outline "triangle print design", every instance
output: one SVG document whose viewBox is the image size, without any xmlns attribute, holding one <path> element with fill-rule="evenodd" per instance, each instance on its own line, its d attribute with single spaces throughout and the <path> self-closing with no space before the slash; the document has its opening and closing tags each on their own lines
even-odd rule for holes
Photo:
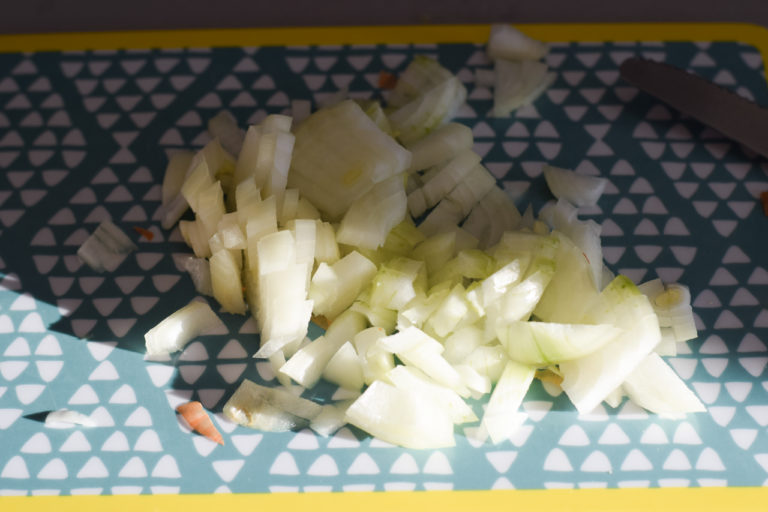
<svg viewBox="0 0 768 512">
<path fill-rule="evenodd" d="M 766 444 L 768 285 L 759 194 L 768 187 L 766 165 L 719 134 L 696 123 L 620 80 L 617 65 L 635 54 L 684 67 L 758 102 L 768 103 L 761 53 L 745 44 L 667 42 L 554 43 L 546 59 L 556 81 L 537 101 L 505 118 L 492 118 L 493 90 L 475 81 L 478 71 L 493 69 L 482 44 L 292 46 L 165 49 L 8 54 L 0 67 L 0 247 L 20 247 L 0 255 L 0 371 L 0 435 L 8 449 L 0 453 L 0 495 L 67 494 L 266 492 L 456 489 L 700 486 L 704 485 L 763 486 L 768 479 Z M 432 56 L 451 69 L 467 87 L 467 101 L 455 118 L 473 131 L 475 152 L 522 212 L 530 205 L 535 213 L 551 198 L 542 174 L 545 163 L 610 180 L 597 206 L 579 210 L 580 218 L 599 222 L 606 265 L 640 282 L 658 278 L 689 284 L 698 338 L 678 345 L 669 365 L 706 405 L 708 412 L 682 418 L 661 418 L 625 399 L 579 416 L 556 383 L 535 381 L 522 406 L 528 418 L 511 438 L 495 445 L 484 439 L 478 424 L 460 425 L 453 449 L 404 451 L 347 425 L 325 438 L 307 428 L 296 432 L 259 432 L 236 426 L 222 415 L 222 407 L 244 377 L 272 387 L 278 382 L 268 362 L 252 359 L 260 341 L 252 319 L 223 313 L 221 330 L 196 337 L 181 352 L 154 361 L 145 356 L 144 333 L 197 294 L 181 263 L 189 253 L 178 231 L 160 228 L 162 181 L 169 154 L 182 149 L 196 150 L 209 141 L 208 121 L 226 108 L 243 128 L 275 113 L 292 115 L 296 98 L 315 108 L 343 94 L 355 99 L 386 99 L 388 92 L 379 88 L 381 70 L 397 75 L 419 54 Z M 77 249 L 104 219 L 115 223 L 138 246 L 114 272 L 96 273 L 77 257 Z M 173 410 L 189 400 L 201 401 L 224 438 L 223 447 L 191 431 Z M 47 411 L 63 407 L 82 414 L 97 426 L 52 428 L 39 421 Z M 329 399 L 342 397 L 332 385 L 323 382 L 315 392 Z"/>
</svg>

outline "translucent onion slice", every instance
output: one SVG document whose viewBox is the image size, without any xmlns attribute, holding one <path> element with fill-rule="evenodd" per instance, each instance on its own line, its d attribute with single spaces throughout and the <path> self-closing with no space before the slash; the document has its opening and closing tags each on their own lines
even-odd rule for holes
<svg viewBox="0 0 768 512">
<path fill-rule="evenodd" d="M 359 398 L 347 409 L 346 416 L 347 422 L 386 442 L 414 449 L 435 449 L 455 446 L 453 422 L 450 413 L 423 395 L 412 393 L 378 380 L 371 384 Z"/>
<path fill-rule="evenodd" d="M 260 430 L 276 432 L 294 430 L 307 427 L 312 419 L 316 418 L 322 411 L 322 406 L 311 401 L 299 397 L 284 388 L 261 386 L 245 378 L 235 392 L 225 404 L 223 408 L 224 415 L 231 420 L 241 425 Z"/>
<path fill-rule="evenodd" d="M 461 151 L 471 149 L 474 141 L 471 129 L 463 124 L 452 122 L 438 128 L 423 138 L 405 147 L 413 154 L 409 172 L 418 171 L 432 167 L 453 158 Z"/>
<path fill-rule="evenodd" d="M 203 295 L 213 296 L 213 290 L 211 280 L 211 276 L 209 263 L 207 259 L 189 256 L 184 261 L 184 270 L 189 273 L 197 292 Z"/>
<path fill-rule="evenodd" d="M 398 365 L 387 373 L 386 379 L 396 387 L 409 392 L 424 395 L 424 397 L 437 404 L 443 409 L 449 412 L 453 422 L 457 424 L 472 422 L 478 419 L 469 405 L 455 392 L 436 383 L 421 371 L 412 367 Z"/>
<path fill-rule="evenodd" d="M 626 276 L 619 276 L 602 291 L 598 299 L 589 308 L 587 313 L 582 319 L 582 323 L 610 323 L 622 329 L 623 333 L 597 351 L 577 359 L 561 363 L 559 367 L 563 378 L 562 387 L 580 413 L 587 413 L 591 411 L 612 392 L 621 385 L 661 340 L 661 334 L 657 318 L 649 301 Z"/>
<path fill-rule="evenodd" d="M 678 415 L 697 412 L 703 412 L 707 409 L 696 396 L 686 385 L 668 364 L 656 353 L 650 353 L 645 358 L 623 383 L 623 387 L 630 399 L 642 407 L 654 413 L 665 415 Z"/>
<path fill-rule="evenodd" d="M 361 361 L 353 344 L 349 341 L 344 343 L 330 359 L 323 371 L 322 376 L 325 380 L 334 383 L 343 388 L 354 391 L 361 391 L 364 385 L 363 368 Z"/>
<path fill-rule="evenodd" d="M 508 361 L 505 366 L 499 379 L 489 399 L 488 404 L 482 419 L 482 423 L 494 445 L 510 438 L 521 424 L 518 411 L 534 377 L 535 371 L 533 367 L 513 361 Z"/>
<path fill-rule="evenodd" d="M 51 411 L 45 416 L 45 426 L 53 428 L 69 428 L 78 425 L 89 427 L 93 427 L 98 426 L 96 422 L 88 416 L 79 412 L 64 408 L 59 410 Z"/>
<path fill-rule="evenodd" d="M 162 204 L 167 205 L 180 194 L 181 187 L 185 179 L 190 165 L 194 156 L 194 152 L 190 151 L 178 151 L 171 156 L 165 170 L 162 186 Z"/>
<path fill-rule="evenodd" d="M 331 321 L 351 305 L 359 294 L 367 287 L 377 270 L 377 266 L 360 253 L 353 251 L 331 265 L 321 263 L 313 275 L 308 295 L 309 299 L 314 301 L 314 314 L 323 316 Z"/>
<path fill-rule="evenodd" d="M 494 104 L 492 112 L 495 117 L 508 117 L 512 111 L 532 103 L 553 83 L 556 77 L 555 73 L 549 72 L 546 63 L 532 60 L 513 61 L 504 59 L 496 59 L 495 64 Z"/>
<path fill-rule="evenodd" d="M 222 148 L 235 158 L 239 154 L 243 143 L 244 133 L 242 129 L 238 126 L 237 122 L 232 113 L 226 110 L 222 110 L 208 121 L 208 131 L 212 138 L 216 138 L 220 141 Z"/>
<path fill-rule="evenodd" d="M 481 157 L 471 149 L 460 152 L 453 158 L 444 163 L 424 185 L 422 189 L 425 202 L 427 208 L 431 208 L 447 195 L 458 185 L 463 182 L 475 167 L 480 163 Z M 423 212 L 411 210 L 411 214 L 415 217 L 420 216 Z"/>
<path fill-rule="evenodd" d="M 416 55 L 409 63 L 405 70 L 399 76 L 396 84 L 386 100 L 389 107 L 400 107 L 430 90 L 434 87 L 444 82 L 452 77 L 451 72 L 439 64 L 435 59 L 422 55 Z"/>
<path fill-rule="evenodd" d="M 149 356 L 165 355 L 183 349 L 191 340 L 200 335 L 218 328 L 223 325 L 220 319 L 206 302 L 193 301 L 170 315 L 163 320 L 145 334 L 146 351 Z"/>
<path fill-rule="evenodd" d="M 596 205 L 607 184 L 607 179 L 600 177 L 583 175 L 578 174 L 571 170 L 560 168 L 545 164 L 543 167 L 543 172 L 547 185 L 554 196 L 559 199 L 561 198 L 566 200 L 578 207 Z"/>
<path fill-rule="evenodd" d="M 478 239 L 480 248 L 487 248 L 495 244 L 500 240 L 503 233 L 515 229 L 520 224 L 521 215 L 513 202 L 500 187 L 492 187 L 473 208 L 461 227 Z"/>
<path fill-rule="evenodd" d="M 114 271 L 131 252 L 135 251 L 137 247 L 123 231 L 109 220 L 105 220 L 100 223 L 95 230 L 80 247 L 77 252 L 78 257 L 91 268 L 97 272 Z"/>
<path fill-rule="evenodd" d="M 395 175 L 403 173 L 410 166 L 411 154 L 386 133 L 382 132 L 354 101 L 346 100 L 331 108 L 318 110 L 302 123 L 295 132 L 296 138 L 288 183 L 290 187 L 299 189 L 302 196 L 307 198 L 318 209 L 334 221 L 340 219 L 353 201 L 369 190 L 373 185 Z"/>
<path fill-rule="evenodd" d="M 548 53 L 549 49 L 547 45 L 528 36 L 513 26 L 504 24 L 496 24 L 492 25 L 487 47 L 488 56 L 492 59 L 506 59 L 515 60 L 528 59 L 537 60 L 542 58 Z"/>
<path fill-rule="evenodd" d="M 211 283 L 214 298 L 218 301 L 224 311 L 233 314 L 246 314 L 246 304 L 244 299 L 241 274 L 242 262 L 242 251 L 234 251 L 224 248 L 213 253 L 209 260 Z"/>
<path fill-rule="evenodd" d="M 311 342 L 299 350 L 281 367 L 280 372 L 307 388 L 313 387 L 319 380 L 328 363 L 343 345 L 366 327 L 365 318 L 357 312 L 347 311 L 333 321 L 324 335 Z"/>
<path fill-rule="evenodd" d="M 338 243 L 345 244 L 365 249 L 376 249 L 385 243 L 387 236 L 393 227 L 403 221 L 407 213 L 407 198 L 405 192 L 403 177 L 395 175 L 375 185 L 369 190 L 351 203 L 343 217 L 336 235 Z"/>
<path fill-rule="evenodd" d="M 398 139 L 405 144 L 411 144 L 423 138 L 453 118 L 458 110 L 465 101 L 467 92 L 460 80 L 455 76 L 451 76 L 433 88 L 414 98 L 409 102 L 391 112 L 389 118 L 393 130 L 397 135 Z"/>
<path fill-rule="evenodd" d="M 623 331 L 619 328 L 609 324 L 590 325 L 586 324 L 566 324 L 539 322 L 517 321 L 505 325 L 497 330 L 500 342 L 506 349 L 511 359 L 526 364 L 542 367 L 581 357 L 597 350 L 614 339 Z"/>
</svg>

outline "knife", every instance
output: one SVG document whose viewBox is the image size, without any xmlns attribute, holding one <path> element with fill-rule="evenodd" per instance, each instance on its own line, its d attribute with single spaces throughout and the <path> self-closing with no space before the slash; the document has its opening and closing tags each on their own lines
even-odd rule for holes
<svg viewBox="0 0 768 512">
<path fill-rule="evenodd" d="M 620 76 L 631 84 L 659 99 L 676 109 L 715 129 L 727 137 L 742 144 L 753 151 L 768 158 L 768 109 L 765 108 L 703 78 L 668 64 L 634 57 L 626 60 L 620 65 Z"/>
</svg>

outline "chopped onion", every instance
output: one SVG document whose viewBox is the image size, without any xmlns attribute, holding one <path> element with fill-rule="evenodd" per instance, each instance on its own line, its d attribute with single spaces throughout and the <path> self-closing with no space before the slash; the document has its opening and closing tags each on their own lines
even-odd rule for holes
<svg viewBox="0 0 768 512">
<path fill-rule="evenodd" d="M 625 276 L 614 277 L 602 260 L 599 224 L 578 219 L 577 206 L 595 204 L 607 181 L 544 165 L 544 176 L 557 200 L 544 206 L 537 217 L 530 205 L 523 216 L 474 151 L 471 129 L 449 121 L 467 97 L 462 81 L 432 58 L 416 57 L 408 66 L 390 93 L 386 111 L 378 100 L 351 100 L 344 89 L 290 131 L 295 118 L 272 114 L 243 134 L 230 114 L 220 113 L 208 124 L 213 140 L 192 157 L 181 155 L 168 167 L 163 198 L 163 225 L 171 227 L 190 206 L 195 218 L 179 222 L 180 232 L 197 256 L 185 262 L 199 292 L 210 291 L 224 311 L 243 314 L 248 308 L 259 326 L 261 343 L 255 357 L 266 358 L 283 388 L 267 388 L 245 380 L 223 408 L 226 415 L 241 424 L 267 430 L 309 428 L 328 436 L 346 421 L 383 440 L 410 448 L 440 448 L 454 445 L 453 425 L 479 420 L 465 398 L 490 398 L 474 438 L 498 443 L 509 438 L 528 416 L 518 410 L 535 376 L 565 392 L 580 413 L 588 412 L 603 400 L 615 407 L 626 394 L 641 406 L 665 415 L 700 411 L 704 406 L 657 354 L 675 352 L 676 344 L 697 335 L 687 287 L 653 281 L 636 288 Z M 488 46 L 496 69 L 477 76 L 477 86 L 493 78 L 495 114 L 503 115 L 534 100 L 555 78 L 541 59 L 548 47 L 509 27 L 494 26 Z M 188 305 L 146 334 L 148 355 L 178 350 L 217 318 L 208 305 Z M 314 387 L 321 378 L 338 386 L 352 400 L 322 405 L 298 397 L 305 389 Z M 311 317 L 327 331 L 313 341 L 307 337 Z"/>
<path fill-rule="evenodd" d="M 346 416 L 347 422 L 386 442 L 414 449 L 434 449 L 454 446 L 453 421 L 449 412 L 445 410 L 426 396 L 398 388 L 378 379 L 370 384 L 361 396 L 347 409 Z"/>
<path fill-rule="evenodd" d="M 295 353 L 280 369 L 280 373 L 288 376 L 306 388 L 311 388 L 317 383 L 328 363 L 343 345 L 357 333 L 363 330 L 366 326 L 364 317 L 358 313 L 351 311 L 346 311 L 334 321 L 324 335 L 311 342 Z"/>
<path fill-rule="evenodd" d="M 497 243 L 503 233 L 514 229 L 520 224 L 521 216 L 515 205 L 503 190 L 498 187 L 493 187 L 475 206 L 461 226 L 479 240 L 479 247 L 487 248 Z"/>
<path fill-rule="evenodd" d="M 616 388 L 624 382 L 641 362 L 652 352 L 661 339 L 661 335 L 657 318 L 649 301 L 626 276 L 619 276 L 600 293 L 597 300 L 593 302 L 582 321 L 586 323 L 609 323 L 624 330 L 620 335 L 597 351 L 577 359 L 560 363 L 560 370 L 563 376 L 562 387 L 580 413 L 589 413 Z"/>
<path fill-rule="evenodd" d="M 237 122 L 233 115 L 227 110 L 222 110 L 208 121 L 208 131 L 212 137 L 216 138 L 220 141 L 222 148 L 235 157 L 239 155 L 243 142 L 244 134 L 237 124 Z"/>
<path fill-rule="evenodd" d="M 388 114 L 390 123 L 399 140 L 405 144 L 411 144 L 421 139 L 450 120 L 456 113 L 466 99 L 466 89 L 456 76 L 452 76 Z"/>
<path fill-rule="evenodd" d="M 542 367 L 577 358 L 593 352 L 614 339 L 623 331 L 619 328 L 610 324 L 591 325 L 587 324 L 565 324 L 541 322 L 516 321 L 506 324 L 499 330 L 498 335 L 500 341 L 507 350 L 511 359 L 526 364 Z"/>
<path fill-rule="evenodd" d="M 162 188 L 162 204 L 167 205 L 180 194 L 181 188 L 194 155 L 193 151 L 180 151 L 173 154 L 170 158 L 164 173 Z"/>
<path fill-rule="evenodd" d="M 184 261 L 184 270 L 188 272 L 193 282 L 196 291 L 202 295 L 213 296 L 213 290 L 211 280 L 211 276 L 209 263 L 207 259 L 189 256 Z"/>
<path fill-rule="evenodd" d="M 495 62 L 494 106 L 492 112 L 495 117 L 505 117 L 518 108 L 531 104 L 554 82 L 556 75 L 548 70 L 546 63 L 531 60 L 513 61 L 498 58 Z"/>
<path fill-rule="evenodd" d="M 105 220 L 100 223 L 95 230 L 80 247 L 77 252 L 78 257 L 91 268 L 97 272 L 114 271 L 131 252 L 135 251 L 137 247 L 123 231 L 109 220 Z"/>
<path fill-rule="evenodd" d="M 77 425 L 88 427 L 94 427 L 99 425 L 95 421 L 88 416 L 76 411 L 70 410 L 65 408 L 60 410 L 50 411 L 45 418 L 45 425 L 52 428 L 68 428 Z"/>
<path fill-rule="evenodd" d="M 353 251 L 331 265 L 321 263 L 313 275 L 309 291 L 309 298 L 314 301 L 313 314 L 324 316 L 331 321 L 352 304 L 357 296 L 365 289 L 377 271 L 376 265 L 359 253 Z"/>
<path fill-rule="evenodd" d="M 565 200 L 561 199 L 554 203 L 550 202 L 541 209 L 539 218 L 547 223 L 549 227 L 565 234 L 581 250 L 589 265 L 594 283 L 598 289 L 602 289 L 603 265 L 601 238 L 602 227 L 591 219 L 585 221 L 579 220 L 576 208 Z"/>
<path fill-rule="evenodd" d="M 513 361 L 508 361 L 505 366 L 499 379 L 491 395 L 486 409 L 482 419 L 482 423 L 493 443 L 497 444 L 512 436 L 521 423 L 518 410 L 533 379 L 535 371 L 532 367 Z"/>
<path fill-rule="evenodd" d="M 559 199 L 564 199 L 578 207 L 596 205 L 599 198 L 602 194 L 607 184 L 607 179 L 600 177 L 590 176 L 577 174 L 571 170 L 560 168 L 545 164 L 543 167 L 543 172 L 547 185 L 554 196 Z"/>
<path fill-rule="evenodd" d="M 311 420 L 321 414 L 322 406 L 311 401 L 296 396 L 284 388 L 276 388 L 261 386 L 245 378 L 235 392 L 224 405 L 223 410 L 224 415 L 231 420 L 241 425 L 265 431 L 286 431 L 298 429 L 309 426 Z"/>
<path fill-rule="evenodd" d="M 439 64 L 435 59 L 422 55 L 416 55 L 409 63 L 405 70 L 401 73 L 394 88 L 387 99 L 388 107 L 400 107 L 415 99 L 448 80 L 453 76 L 451 72 Z"/>
<path fill-rule="evenodd" d="M 340 219 L 353 201 L 365 193 L 375 184 L 402 173 L 410 166 L 411 154 L 378 127 L 354 101 L 346 100 L 335 106 L 315 112 L 297 128 L 289 185 L 300 190 L 302 195 L 332 220 Z"/>
<path fill-rule="evenodd" d="M 549 49 L 547 45 L 529 37 L 518 29 L 510 25 L 496 24 L 491 27 L 487 48 L 488 56 L 492 59 L 504 59 L 517 60 L 526 59 L 537 60 L 542 58 L 548 53 Z"/>
<path fill-rule="evenodd" d="M 471 129 L 465 125 L 451 122 L 436 129 L 429 134 L 413 143 L 405 145 L 412 155 L 412 160 L 409 168 L 410 172 L 423 170 L 442 163 L 453 158 L 461 151 L 471 149 L 474 141 Z"/>
<path fill-rule="evenodd" d="M 664 415 L 678 415 L 696 412 L 703 412 L 707 409 L 696 396 L 685 384 L 669 365 L 664 362 L 658 354 L 650 352 L 624 382 L 623 387 L 630 399 L 642 407 L 652 412 Z"/>
<path fill-rule="evenodd" d="M 403 221 L 407 211 L 407 201 L 402 176 L 396 175 L 376 184 L 364 194 L 353 201 L 342 219 L 336 235 L 338 243 L 350 245 L 365 249 L 375 249 L 384 244 L 387 236 L 394 226 Z"/>
<path fill-rule="evenodd" d="M 207 302 L 193 301 L 167 317 L 145 334 L 146 351 L 149 356 L 165 355 L 183 349 L 191 340 L 200 335 L 218 328 L 222 323 L 218 316 L 213 311 Z"/>
</svg>

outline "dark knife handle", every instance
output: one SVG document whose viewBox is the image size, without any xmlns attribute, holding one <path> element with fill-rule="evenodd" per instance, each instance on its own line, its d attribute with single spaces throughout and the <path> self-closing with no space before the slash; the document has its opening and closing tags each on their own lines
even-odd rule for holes
<svg viewBox="0 0 768 512">
<path fill-rule="evenodd" d="M 767 158 L 768 156 L 768 110 L 728 90 L 691 73 L 668 64 L 632 57 L 621 63 L 620 74 L 627 82 L 656 97 L 679 111 L 692 117 Z"/>
</svg>

